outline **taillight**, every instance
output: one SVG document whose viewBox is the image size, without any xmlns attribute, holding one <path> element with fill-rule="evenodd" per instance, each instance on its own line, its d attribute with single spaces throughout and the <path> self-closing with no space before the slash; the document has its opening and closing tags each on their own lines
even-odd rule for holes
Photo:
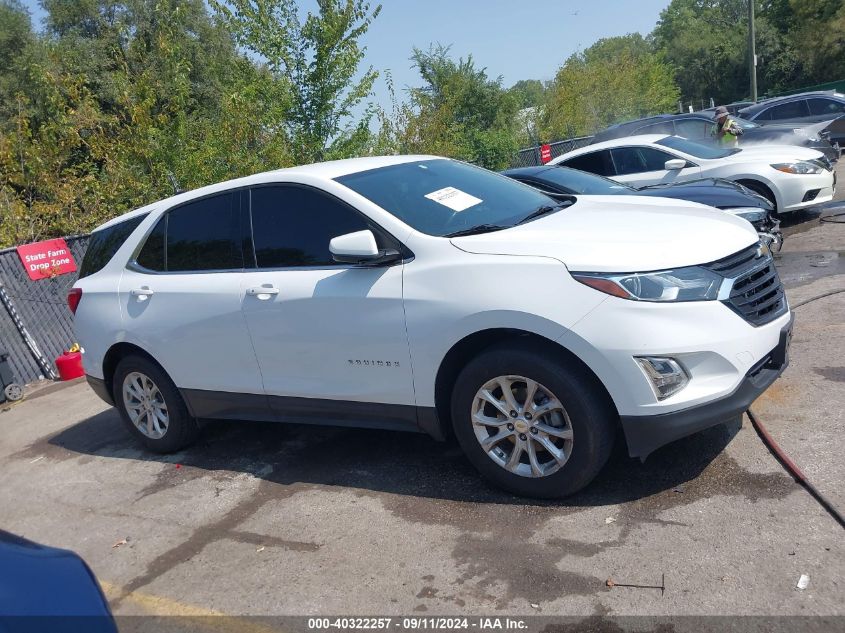
<svg viewBox="0 0 845 633">
<path fill-rule="evenodd" d="M 81 288 L 71 288 L 68 293 L 67 298 L 67 302 L 70 309 L 73 314 L 75 314 L 82 296 L 83 292 Z"/>
</svg>

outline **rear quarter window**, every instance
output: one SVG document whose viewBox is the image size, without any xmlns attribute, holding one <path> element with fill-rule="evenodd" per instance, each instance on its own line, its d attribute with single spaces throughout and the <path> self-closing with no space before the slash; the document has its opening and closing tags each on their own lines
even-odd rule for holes
<svg viewBox="0 0 845 633">
<path fill-rule="evenodd" d="M 147 214 L 142 214 L 94 232 L 90 235 L 86 252 L 80 267 L 79 278 L 87 277 L 98 272 L 104 268 L 127 239 L 145 218 Z"/>
</svg>

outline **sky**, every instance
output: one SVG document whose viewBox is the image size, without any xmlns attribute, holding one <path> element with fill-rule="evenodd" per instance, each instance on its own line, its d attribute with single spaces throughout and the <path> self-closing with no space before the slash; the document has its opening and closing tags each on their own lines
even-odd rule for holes
<svg viewBox="0 0 845 633">
<path fill-rule="evenodd" d="M 455 58 L 472 55 L 478 67 L 487 67 L 488 77 L 502 76 L 506 88 L 521 79 L 551 80 L 560 66 L 571 54 L 588 47 L 600 38 L 639 32 L 645 35 L 651 31 L 670 0 L 480 0 L 381 0 L 382 10 L 362 42 L 367 48 L 364 66 L 371 65 L 377 70 L 390 70 L 400 99 L 404 96 L 404 87 L 419 85 L 419 77 L 409 61 L 413 46 L 426 49 L 432 44 L 450 45 Z M 375 101 L 387 109 L 391 108 L 385 82 L 380 78 L 375 88 Z M 25 0 L 37 28 L 43 15 L 37 0 Z M 304 11 L 313 10 L 314 1 L 300 0 Z"/>
</svg>

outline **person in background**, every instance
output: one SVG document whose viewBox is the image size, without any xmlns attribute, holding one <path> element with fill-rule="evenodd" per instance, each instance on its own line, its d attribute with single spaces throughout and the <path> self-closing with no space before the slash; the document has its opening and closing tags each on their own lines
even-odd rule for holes
<svg viewBox="0 0 845 633">
<path fill-rule="evenodd" d="M 731 119 L 725 106 L 719 106 L 716 110 L 714 117 L 715 121 L 714 129 L 711 134 L 720 145 L 727 146 L 737 146 L 739 136 L 743 135 L 743 130 L 736 122 Z"/>
</svg>

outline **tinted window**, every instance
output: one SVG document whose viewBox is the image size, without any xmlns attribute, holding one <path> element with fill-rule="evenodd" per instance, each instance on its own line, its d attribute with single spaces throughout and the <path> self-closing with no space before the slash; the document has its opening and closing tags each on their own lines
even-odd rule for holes
<svg viewBox="0 0 845 633">
<path fill-rule="evenodd" d="M 805 99 L 787 103 L 774 106 L 768 110 L 766 118 L 774 120 L 797 118 L 804 117 L 809 115 L 807 105 Z"/>
<path fill-rule="evenodd" d="M 166 235 L 166 270 L 171 271 L 190 271 L 238 269 L 243 267 L 240 234 L 239 209 L 233 204 L 234 194 L 230 192 L 209 197 L 176 208 L 168 212 Z"/>
<path fill-rule="evenodd" d="M 91 275 L 101 270 L 110 260 L 130 235 L 139 225 L 147 215 L 143 214 L 123 221 L 91 234 L 88 243 L 86 252 L 79 270 L 79 279 Z"/>
<path fill-rule="evenodd" d="M 808 99 L 809 108 L 811 115 L 829 115 L 832 117 L 836 117 L 845 113 L 845 102 L 836 101 L 832 99 L 818 98 Z"/>
<path fill-rule="evenodd" d="M 334 237 L 370 228 L 362 217 L 351 208 L 331 197 L 314 190 L 295 186 L 268 186 L 251 189 L 252 222 L 256 261 L 259 268 L 336 265 L 329 250 L 329 243 Z"/>
<path fill-rule="evenodd" d="M 398 164 L 339 177 L 337 181 L 370 200 L 417 230 L 432 235 L 442 236 L 483 224 L 509 226 L 524 218 L 539 207 L 558 204 L 557 202 L 533 188 L 501 175 L 457 161 L 437 159 Z"/>
<path fill-rule="evenodd" d="M 668 153 L 647 147 L 626 147 L 612 149 L 611 151 L 616 170 L 617 175 L 622 175 L 665 170 L 665 161 L 676 158 Z"/>
<path fill-rule="evenodd" d="M 674 134 L 673 126 L 671 121 L 661 121 L 663 122 L 654 123 L 637 129 L 636 134 Z"/>
<path fill-rule="evenodd" d="M 714 122 L 700 119 L 686 119 L 676 121 L 675 126 L 677 135 L 688 139 L 696 140 L 709 138 L 711 130 L 713 129 Z"/>
<path fill-rule="evenodd" d="M 604 176 L 614 175 L 613 168 L 608 151 L 604 150 L 581 155 L 565 161 L 562 164 L 568 167 Z"/>
<path fill-rule="evenodd" d="M 168 214 L 164 214 L 159 220 L 150 234 L 148 235 L 143 247 L 136 258 L 137 263 L 147 269 L 154 271 L 166 271 L 165 250 L 165 239 Z"/>
</svg>

